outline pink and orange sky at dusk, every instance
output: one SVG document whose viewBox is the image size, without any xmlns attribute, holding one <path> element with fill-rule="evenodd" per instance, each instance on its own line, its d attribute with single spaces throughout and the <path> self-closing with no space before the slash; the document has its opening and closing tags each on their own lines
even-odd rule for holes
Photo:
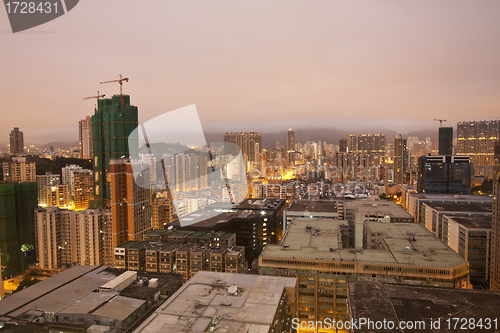
<svg viewBox="0 0 500 333">
<path fill-rule="evenodd" d="M 349 131 L 375 132 L 382 129 L 392 129 L 399 132 L 437 128 L 433 118 L 447 118 L 447 125 L 455 127 L 457 121 L 500 119 L 500 0 L 466 1 L 368 1 L 224 0 L 182 1 L 82 0 L 75 8 L 58 19 L 26 31 L 12 34 L 5 8 L 0 8 L 0 98 L 1 104 L 0 143 L 6 144 L 12 127 L 21 127 L 27 144 L 55 141 L 74 141 L 78 139 L 77 121 L 93 113 L 94 100 L 81 100 L 99 90 L 108 97 L 119 92 L 118 84 L 99 85 L 100 81 L 117 79 L 120 73 L 131 79 L 124 86 L 124 91 L 139 108 L 139 121 L 145 121 L 168 111 L 195 103 L 205 131 L 248 131 L 273 132 L 302 127 L 333 128 Z"/>
</svg>

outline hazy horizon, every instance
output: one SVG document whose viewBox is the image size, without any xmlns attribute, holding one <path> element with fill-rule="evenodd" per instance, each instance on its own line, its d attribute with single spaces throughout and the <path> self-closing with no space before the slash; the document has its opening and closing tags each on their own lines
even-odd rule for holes
<svg viewBox="0 0 500 333">
<path fill-rule="evenodd" d="M 99 90 L 108 97 L 119 92 L 118 84 L 99 84 L 100 81 L 117 79 L 120 73 L 131 80 L 122 87 L 131 97 L 131 103 L 139 107 L 139 120 L 143 122 L 169 111 L 195 104 L 205 132 L 244 131 L 275 132 L 295 128 L 334 128 L 344 131 L 374 133 L 385 129 L 405 133 L 420 130 L 436 129 L 440 126 L 433 118 L 448 119 L 444 125 L 456 128 L 456 121 L 499 119 L 500 107 L 500 2 L 492 0 L 477 2 L 451 0 L 438 2 L 356 1 L 318 1 L 311 3 L 293 0 L 234 2 L 227 0 L 144 3 L 130 0 L 83 0 L 70 12 L 52 22 L 12 35 L 5 10 L 0 9 L 0 37 L 2 44 L 0 95 L 2 115 L 0 126 L 0 143 L 5 144 L 13 127 L 21 127 L 26 144 L 78 140 L 78 121 L 93 113 L 95 100 L 81 100 Z"/>
</svg>

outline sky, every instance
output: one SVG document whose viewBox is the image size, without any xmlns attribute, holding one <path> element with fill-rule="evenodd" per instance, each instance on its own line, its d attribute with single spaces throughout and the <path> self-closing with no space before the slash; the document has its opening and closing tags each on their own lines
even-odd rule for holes
<svg viewBox="0 0 500 333">
<path fill-rule="evenodd" d="M 131 79 L 124 86 L 124 93 L 131 95 L 131 103 L 139 107 L 139 120 L 143 122 L 169 111 L 195 104 L 204 131 L 253 131 L 268 132 L 285 131 L 289 128 L 328 128 L 373 133 L 383 128 L 405 133 L 416 130 L 438 128 L 434 118 L 448 119 L 447 125 L 456 127 L 456 121 L 500 119 L 500 0 L 471 1 L 453 0 L 434 1 L 318 0 L 312 1 L 280 0 L 141 1 L 137 0 L 81 0 L 74 9 L 57 19 L 26 31 L 13 34 L 4 8 L 0 8 L 0 143 L 6 144 L 12 127 L 21 127 L 27 144 L 57 141 L 74 141 L 78 139 L 78 120 L 93 114 L 95 100 L 81 100 L 99 91 L 109 97 L 120 92 L 118 84 L 99 85 L 100 81 L 116 79 L 121 74 Z"/>
</svg>

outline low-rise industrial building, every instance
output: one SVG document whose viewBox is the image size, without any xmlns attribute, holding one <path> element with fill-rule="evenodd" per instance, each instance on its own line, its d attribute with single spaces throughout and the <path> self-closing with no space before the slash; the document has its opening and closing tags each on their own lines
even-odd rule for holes
<svg viewBox="0 0 500 333">
<path fill-rule="evenodd" d="M 334 221 L 330 219 L 298 219 L 293 220 L 279 245 L 270 244 L 264 249 L 259 258 L 260 273 L 264 275 L 297 277 L 299 285 L 298 298 L 298 319 L 305 321 L 329 318 L 343 320 L 347 318 L 347 283 L 354 280 L 365 281 L 378 281 L 401 284 L 436 286 L 451 288 L 469 288 L 469 269 L 466 261 L 422 226 L 414 223 L 395 223 L 365 222 L 356 225 L 362 232 L 355 231 L 355 235 L 361 234 L 361 242 L 364 248 L 356 249 L 345 248 L 344 244 L 348 238 L 346 226 L 348 222 L 343 220 Z"/>
<path fill-rule="evenodd" d="M 199 332 L 253 332 L 265 333 L 291 332 L 291 319 L 295 316 L 297 278 L 211 272 L 198 272 L 134 331 L 134 333 L 155 333 L 174 332 L 178 333 Z"/>
</svg>

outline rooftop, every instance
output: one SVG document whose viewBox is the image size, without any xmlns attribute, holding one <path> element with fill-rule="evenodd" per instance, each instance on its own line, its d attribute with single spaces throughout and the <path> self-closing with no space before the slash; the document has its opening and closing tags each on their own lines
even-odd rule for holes
<svg viewBox="0 0 500 333">
<path fill-rule="evenodd" d="M 102 266 L 75 266 L 60 273 L 12 295 L 0 301 L 0 315 L 7 315 L 15 317 L 31 309 L 35 309 L 47 312 L 58 312 L 72 303 L 78 300 L 107 282 L 115 278 L 117 274 Z"/>
<path fill-rule="evenodd" d="M 364 249 L 360 251 L 354 251 L 350 249 L 342 248 L 340 226 L 347 226 L 347 221 L 326 219 L 293 219 L 282 240 L 280 245 L 267 244 L 259 257 L 274 258 L 285 258 L 307 260 L 321 260 L 350 262 L 377 263 L 424 266 L 433 267 L 451 268 L 467 263 L 463 258 L 442 242 L 422 225 L 413 223 L 394 223 L 364 222 L 364 226 L 373 233 L 380 234 L 380 238 L 386 243 L 388 250 Z M 415 238 L 415 241 L 409 241 L 410 236 Z M 407 249 L 416 249 L 416 251 Z"/>
<path fill-rule="evenodd" d="M 371 214 L 375 214 L 379 215 L 388 216 L 392 218 L 397 218 L 412 219 L 413 221 L 413 216 L 406 211 L 403 207 L 394 202 L 384 201 L 378 201 L 375 203 L 371 201 L 349 201 L 345 203 L 345 209 L 355 209 L 359 212 L 365 212 Z"/>
<path fill-rule="evenodd" d="M 410 196 L 420 199 L 434 200 L 461 201 L 465 201 L 488 202 L 492 202 L 492 198 L 488 196 L 482 195 L 455 194 L 440 194 L 418 193 L 411 193 Z"/>
<path fill-rule="evenodd" d="M 458 332 L 458 329 L 449 331 L 444 320 L 451 317 L 456 318 L 475 318 L 477 323 L 479 318 L 490 318 L 493 323 L 494 318 L 500 318 L 498 311 L 500 307 L 500 293 L 488 291 L 464 289 L 455 289 L 388 284 L 372 282 L 349 282 L 348 287 L 348 297 L 353 320 L 368 318 L 372 321 L 393 321 L 397 328 L 400 321 L 425 321 L 425 328 L 417 332 Z M 440 329 L 430 329 L 430 319 L 443 318 Z M 354 330 L 354 332 L 373 332 L 364 325 L 363 329 Z M 402 332 L 399 330 L 384 330 L 384 332 Z M 470 332 L 479 332 L 479 326 L 476 330 Z M 452 321 L 452 329 L 455 321 Z"/>
<path fill-rule="evenodd" d="M 490 216 L 448 216 L 448 218 L 457 222 L 467 228 L 472 229 L 491 229 L 492 227 L 492 217 Z"/>
<path fill-rule="evenodd" d="M 310 200 L 299 200 L 293 202 L 291 206 L 286 210 L 292 212 L 337 212 L 337 205 L 335 201 Z"/>
<path fill-rule="evenodd" d="M 433 202 L 424 204 L 440 212 L 457 212 L 478 213 L 487 213 L 492 214 L 492 203 L 436 203 Z"/>
<path fill-rule="evenodd" d="M 202 271 L 198 272 L 134 331 L 135 333 L 178 332 L 203 333 L 212 321 L 217 323 L 212 331 L 261 333 L 269 331 L 283 292 L 285 288 L 292 290 L 296 284 L 295 278 L 211 272 Z M 238 291 L 237 295 L 229 294 L 228 287 L 237 285 Z"/>
</svg>

